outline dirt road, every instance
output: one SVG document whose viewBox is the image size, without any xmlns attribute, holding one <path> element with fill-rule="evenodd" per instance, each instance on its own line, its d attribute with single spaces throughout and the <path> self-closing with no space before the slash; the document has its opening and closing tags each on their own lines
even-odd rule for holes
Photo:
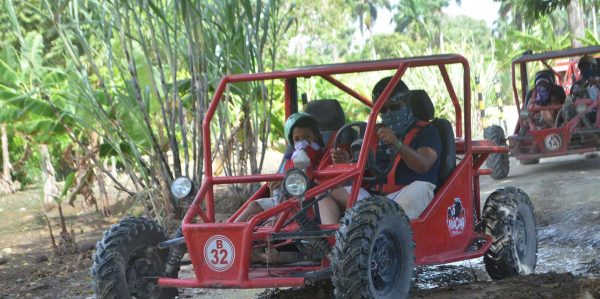
<svg viewBox="0 0 600 299">
<path fill-rule="evenodd" d="M 490 281 L 483 267 L 481 259 L 435 267 L 422 267 L 417 270 L 412 296 L 420 298 L 600 298 L 600 158 L 585 158 L 581 155 L 543 160 L 539 165 L 523 166 L 511 159 L 511 171 L 506 179 L 497 181 L 487 178 L 482 178 L 482 202 L 497 187 L 512 185 L 520 187 L 529 194 L 535 207 L 539 244 L 537 275 L 495 282 Z M 35 198 L 36 190 L 0 197 L 0 282 L 0 298 L 93 298 L 89 284 L 88 274 L 93 243 L 115 218 L 99 218 L 92 212 L 68 208 L 69 222 L 77 233 L 80 253 L 59 257 L 52 256 L 43 220 L 39 219 Z M 331 295 L 331 286 L 325 283 L 310 287 L 278 290 L 184 290 L 180 298 L 323 298 Z M 72 216 L 83 213 L 78 219 Z"/>
<path fill-rule="evenodd" d="M 544 159 L 537 165 L 522 166 L 515 160 L 511 158 L 511 171 L 506 179 L 497 181 L 488 177 L 482 178 L 482 206 L 489 194 L 497 188 L 504 186 L 516 186 L 522 188 L 530 197 L 533 202 L 538 229 L 539 246 L 536 273 L 542 274 L 496 282 L 492 282 L 486 272 L 481 258 L 437 267 L 424 267 L 417 270 L 412 296 L 421 298 L 600 298 L 600 158 L 596 156 L 585 157 L 581 155 Z M 215 298 L 247 298 L 254 296 L 261 298 L 319 298 L 330 293 L 329 284 L 306 288 L 297 288 L 285 290 L 251 291 L 203 290 L 199 293 Z M 183 297 L 193 297 L 199 291 L 189 290 L 184 292 Z"/>
</svg>

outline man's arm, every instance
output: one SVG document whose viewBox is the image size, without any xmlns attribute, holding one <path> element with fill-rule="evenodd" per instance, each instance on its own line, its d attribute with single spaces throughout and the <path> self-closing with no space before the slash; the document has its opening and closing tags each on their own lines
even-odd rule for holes
<svg viewBox="0 0 600 299">
<path fill-rule="evenodd" d="M 410 168 L 416 172 L 421 174 L 426 173 L 431 169 L 437 158 L 437 154 L 435 150 L 429 147 L 422 147 L 415 150 L 407 145 L 403 145 L 399 147 L 398 152 L 402 157 L 402 159 L 406 164 Z"/>
</svg>

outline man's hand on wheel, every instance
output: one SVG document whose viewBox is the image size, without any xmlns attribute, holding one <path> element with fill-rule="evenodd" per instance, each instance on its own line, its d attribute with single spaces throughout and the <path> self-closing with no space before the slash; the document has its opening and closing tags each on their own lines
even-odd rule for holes
<svg viewBox="0 0 600 299">
<path fill-rule="evenodd" d="M 336 149 L 332 149 L 331 151 L 331 155 L 332 159 L 335 164 L 343 163 L 347 163 L 350 162 L 350 155 L 347 151 L 343 149 L 338 148 Z"/>
</svg>

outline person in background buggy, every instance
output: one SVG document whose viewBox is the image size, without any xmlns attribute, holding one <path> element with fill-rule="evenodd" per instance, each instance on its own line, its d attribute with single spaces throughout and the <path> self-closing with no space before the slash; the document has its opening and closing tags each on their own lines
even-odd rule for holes
<svg viewBox="0 0 600 299">
<path fill-rule="evenodd" d="M 593 78 L 598 77 L 598 70 L 597 59 L 587 55 L 583 55 L 579 60 L 577 66 L 579 70 L 580 75 L 580 79 L 573 83 L 571 90 L 571 94 L 573 94 L 573 88 L 581 89 L 587 87 L 589 80 Z"/>
<path fill-rule="evenodd" d="M 572 86 L 570 90 L 573 101 L 574 100 L 587 98 L 593 101 L 597 101 L 600 94 L 600 79 L 598 71 L 597 59 L 587 55 L 583 55 L 580 59 L 577 66 L 580 72 L 581 77 Z M 586 119 L 592 123 L 594 123 L 596 118 L 596 111 L 595 109 L 586 114 Z M 573 110 L 571 113 L 574 114 Z"/>
<path fill-rule="evenodd" d="M 530 109 L 535 106 L 561 105 L 565 102 L 566 95 L 563 88 L 555 83 L 555 74 L 550 70 L 543 70 L 536 73 L 534 83 L 534 87 L 527 93 L 526 98 L 527 108 Z M 535 124 L 538 128 L 547 128 L 554 127 L 557 115 L 557 111 L 549 110 L 543 110 L 534 114 Z"/>
</svg>

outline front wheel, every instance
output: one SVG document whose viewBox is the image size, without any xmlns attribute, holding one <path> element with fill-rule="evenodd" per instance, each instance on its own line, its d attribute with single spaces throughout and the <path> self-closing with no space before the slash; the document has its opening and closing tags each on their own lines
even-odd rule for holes
<svg viewBox="0 0 600 299">
<path fill-rule="evenodd" d="M 336 243 L 333 249 L 332 256 L 334 293 L 336 298 L 407 298 L 410 290 L 414 267 L 414 245 L 409 220 L 399 205 L 383 196 L 376 196 L 369 199 L 360 201 L 351 209 L 346 212 L 341 222 L 339 230 L 336 234 Z"/>
<path fill-rule="evenodd" d="M 482 214 L 484 231 L 493 237 L 493 243 L 483 258 L 487 272 L 492 279 L 502 279 L 511 276 L 533 274 L 537 260 L 537 235 L 532 203 L 527 194 L 520 189 L 513 187 L 506 187 L 495 191 L 487 198 Z"/>
<path fill-rule="evenodd" d="M 122 220 L 106 231 L 102 240 L 97 243 L 96 250 L 93 258 L 94 262 L 91 271 L 93 288 L 97 298 L 139 298 L 166 299 L 175 298 L 178 293 L 176 288 L 160 288 L 151 277 L 164 276 L 164 267 L 169 250 L 159 250 L 157 245 L 167 239 L 166 234 L 156 222 L 143 218 L 130 217 Z"/>
<path fill-rule="evenodd" d="M 491 177 L 495 179 L 503 179 L 508 175 L 509 171 L 509 160 L 508 153 L 494 153 L 490 154 L 486 161 L 486 166 L 492 170 Z M 494 142 L 500 146 L 507 146 L 507 143 L 503 129 L 497 125 L 493 125 L 484 129 L 484 139 L 490 140 Z"/>
</svg>

